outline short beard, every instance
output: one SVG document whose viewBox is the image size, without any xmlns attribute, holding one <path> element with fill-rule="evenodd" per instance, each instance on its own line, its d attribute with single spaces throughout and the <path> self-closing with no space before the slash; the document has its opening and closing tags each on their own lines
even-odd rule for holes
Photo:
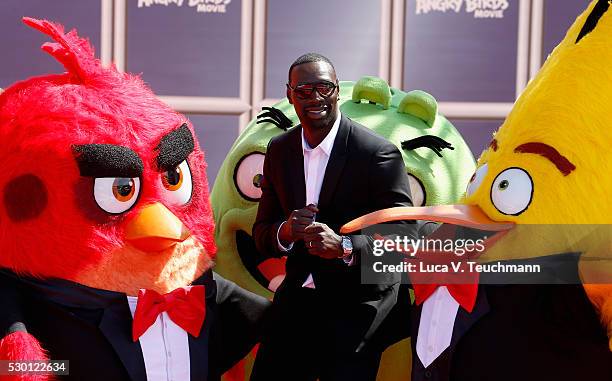
<svg viewBox="0 0 612 381">
<path fill-rule="evenodd" d="M 337 113 L 329 113 L 325 118 L 317 120 L 310 120 L 310 126 L 318 130 L 327 128 L 331 129 L 332 126 L 336 119 L 338 114 Z"/>
</svg>

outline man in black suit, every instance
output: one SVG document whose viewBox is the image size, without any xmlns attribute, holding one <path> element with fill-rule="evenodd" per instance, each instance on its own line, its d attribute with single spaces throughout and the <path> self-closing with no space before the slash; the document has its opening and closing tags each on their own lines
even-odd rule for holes
<svg viewBox="0 0 612 381">
<path fill-rule="evenodd" d="M 369 344 L 375 341 L 377 328 L 396 303 L 400 277 L 392 274 L 378 284 L 361 284 L 359 264 L 371 246 L 372 239 L 363 235 L 339 236 L 338 231 L 343 224 L 359 216 L 382 208 L 411 205 L 408 182 L 401 154 L 393 144 L 366 128 L 341 115 L 338 109 L 338 83 L 332 63 L 321 55 L 310 53 L 300 57 L 290 66 L 287 96 L 302 124 L 271 140 L 266 153 L 261 197 L 253 232 L 258 251 L 277 257 L 287 255 L 286 277 L 276 292 L 266 332 L 258 352 L 251 380 L 375 380 L 382 348 Z"/>
</svg>

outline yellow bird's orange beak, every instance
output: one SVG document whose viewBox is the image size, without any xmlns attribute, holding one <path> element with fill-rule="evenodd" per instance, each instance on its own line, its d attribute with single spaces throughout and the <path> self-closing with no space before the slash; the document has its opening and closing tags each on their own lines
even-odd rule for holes
<svg viewBox="0 0 612 381">
<path fill-rule="evenodd" d="M 468 205 L 440 205 L 438 206 L 414 207 L 397 207 L 380 210 L 360 217 L 349 222 L 342 227 L 340 233 L 344 234 L 363 229 L 370 226 L 387 222 L 406 220 L 422 220 L 439 222 L 485 230 L 490 231 L 505 231 L 514 228 L 514 222 L 502 222 L 491 220 L 478 206 Z"/>
<path fill-rule="evenodd" d="M 187 239 L 190 235 L 189 231 L 179 219 L 161 203 L 155 203 L 146 206 L 126 225 L 125 236 L 126 241 L 136 248 L 143 251 L 150 252 L 159 252 Z"/>
<path fill-rule="evenodd" d="M 516 225 L 512 222 L 501 222 L 490 219 L 478 206 L 468 205 L 441 205 L 437 206 L 415 207 L 397 207 L 380 210 L 360 217 L 345 224 L 340 230 L 340 234 L 346 234 L 372 226 L 379 224 L 395 221 L 402 221 L 417 220 L 439 222 L 445 224 L 441 228 L 435 231 L 430 237 L 443 238 L 449 238 L 453 237 L 455 227 L 460 226 L 472 229 L 494 233 L 492 236 L 484 238 L 483 245 L 488 248 L 492 246 L 502 237 Z"/>
</svg>

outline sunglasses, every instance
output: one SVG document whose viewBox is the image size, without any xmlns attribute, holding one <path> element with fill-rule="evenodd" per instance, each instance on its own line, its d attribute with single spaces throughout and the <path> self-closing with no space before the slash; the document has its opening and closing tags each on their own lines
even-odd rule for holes
<svg viewBox="0 0 612 381">
<path fill-rule="evenodd" d="M 328 97 L 332 95 L 337 87 L 339 87 L 338 85 L 327 81 L 322 82 L 299 85 L 293 87 L 287 83 L 287 87 L 291 89 L 298 98 L 303 99 L 308 99 L 314 95 L 315 90 L 323 97 Z"/>
</svg>

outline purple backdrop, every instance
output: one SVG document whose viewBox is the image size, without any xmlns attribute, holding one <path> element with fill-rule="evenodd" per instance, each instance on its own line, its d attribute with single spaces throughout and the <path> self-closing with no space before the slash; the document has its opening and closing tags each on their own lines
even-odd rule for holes
<svg viewBox="0 0 612 381">
<path fill-rule="evenodd" d="M 309 52 L 318 52 L 328 57 L 334 65 L 340 80 L 356 80 L 365 75 L 378 75 L 378 68 L 380 37 L 380 2 L 372 0 L 315 0 L 301 1 L 269 0 L 267 12 L 266 68 L 265 97 L 270 98 L 285 97 L 285 85 L 289 66 L 301 54 Z"/>
<path fill-rule="evenodd" d="M 477 119 L 451 119 L 451 121 L 464 138 L 476 159 L 479 157 L 483 150 L 487 148 L 492 138 L 492 134 L 500 127 L 503 122 L 501 119 L 481 120 Z"/>
<path fill-rule="evenodd" d="M 434 11 L 416 15 L 416 0 L 407 0 L 406 5 L 404 90 L 420 88 L 430 92 L 440 101 L 513 101 L 515 89 L 518 6 L 518 0 L 511 0 L 501 19 L 478 19 L 465 10 L 466 1 L 458 14 L 451 9 L 444 13 Z M 241 0 L 232 0 L 226 7 L 226 13 L 197 13 L 193 7 L 171 5 L 137 8 L 138 1 L 129 0 L 127 14 L 127 70 L 142 73 L 144 78 L 159 95 L 238 97 L 239 93 L 240 30 Z M 283 97 L 288 67 L 297 56 L 308 51 L 318 51 L 328 56 L 335 64 L 340 78 L 355 80 L 364 75 L 377 75 L 380 37 L 380 2 L 373 0 L 318 0 L 302 1 L 268 0 L 267 16 L 265 97 Z M 0 88 L 34 75 L 63 72 L 63 68 L 53 59 L 38 49 L 48 38 L 24 26 L 19 19 L 25 15 L 56 20 L 90 38 L 94 46 L 99 47 L 101 2 L 94 0 L 0 0 L 0 48 L 4 52 L 0 74 Z M 211 185 L 221 164 L 238 133 L 238 117 L 222 115 L 190 115 L 207 156 Z M 546 1 L 544 10 L 543 55 L 547 55 L 562 38 L 568 26 L 588 4 L 588 0 Z M 494 130 L 501 124 L 501 120 L 456 120 L 452 121 L 463 135 L 476 156 L 486 147 Z"/>
<path fill-rule="evenodd" d="M 440 101 L 489 102 L 511 102 L 515 100 L 516 65 L 518 22 L 518 0 L 509 0 L 509 6 L 503 13 L 503 18 L 481 19 L 474 18 L 473 13 L 467 13 L 464 5 L 458 13 L 451 9 L 445 12 L 431 11 L 427 13 L 416 14 L 416 1 L 408 1 L 406 7 L 405 45 L 404 52 L 404 76 L 403 83 L 405 89 L 422 89 L 431 93 Z"/>
<path fill-rule="evenodd" d="M 544 2 L 544 13 L 542 51 L 542 64 L 550 53 L 553 49 L 563 38 L 567 30 L 578 16 L 587 6 L 591 2 L 588 0 L 573 0 L 553 1 L 549 0 Z"/>
<path fill-rule="evenodd" d="M 206 115 L 186 114 L 192 123 L 199 141 L 201 147 L 205 153 L 208 166 L 207 170 L 207 174 L 210 187 L 212 187 L 222 163 L 234 141 L 238 136 L 239 117 L 227 115 Z"/>
<path fill-rule="evenodd" d="M 81 36 L 89 38 L 91 43 L 96 47 L 96 53 L 99 58 L 99 53 L 101 21 L 101 7 L 99 1 L 50 0 L 3 0 L 0 4 L 0 49 L 3 53 L 1 59 L 2 63 L 0 73 L 0 87 L 4 88 L 17 81 L 36 75 L 65 72 L 64 68 L 53 58 L 39 49 L 44 42 L 50 42 L 50 38 L 22 23 L 21 18 L 25 16 L 43 18 L 63 24 L 67 30 L 76 28 Z"/>
<path fill-rule="evenodd" d="M 136 73 L 142 72 L 144 80 L 160 95 L 239 97 L 240 66 L 241 0 L 234 0 L 226 6 L 226 13 L 198 13 L 195 8 L 186 6 L 177 7 L 174 3 L 167 6 L 155 6 L 138 8 L 138 1 L 128 1 L 127 20 L 127 70 Z"/>
</svg>

